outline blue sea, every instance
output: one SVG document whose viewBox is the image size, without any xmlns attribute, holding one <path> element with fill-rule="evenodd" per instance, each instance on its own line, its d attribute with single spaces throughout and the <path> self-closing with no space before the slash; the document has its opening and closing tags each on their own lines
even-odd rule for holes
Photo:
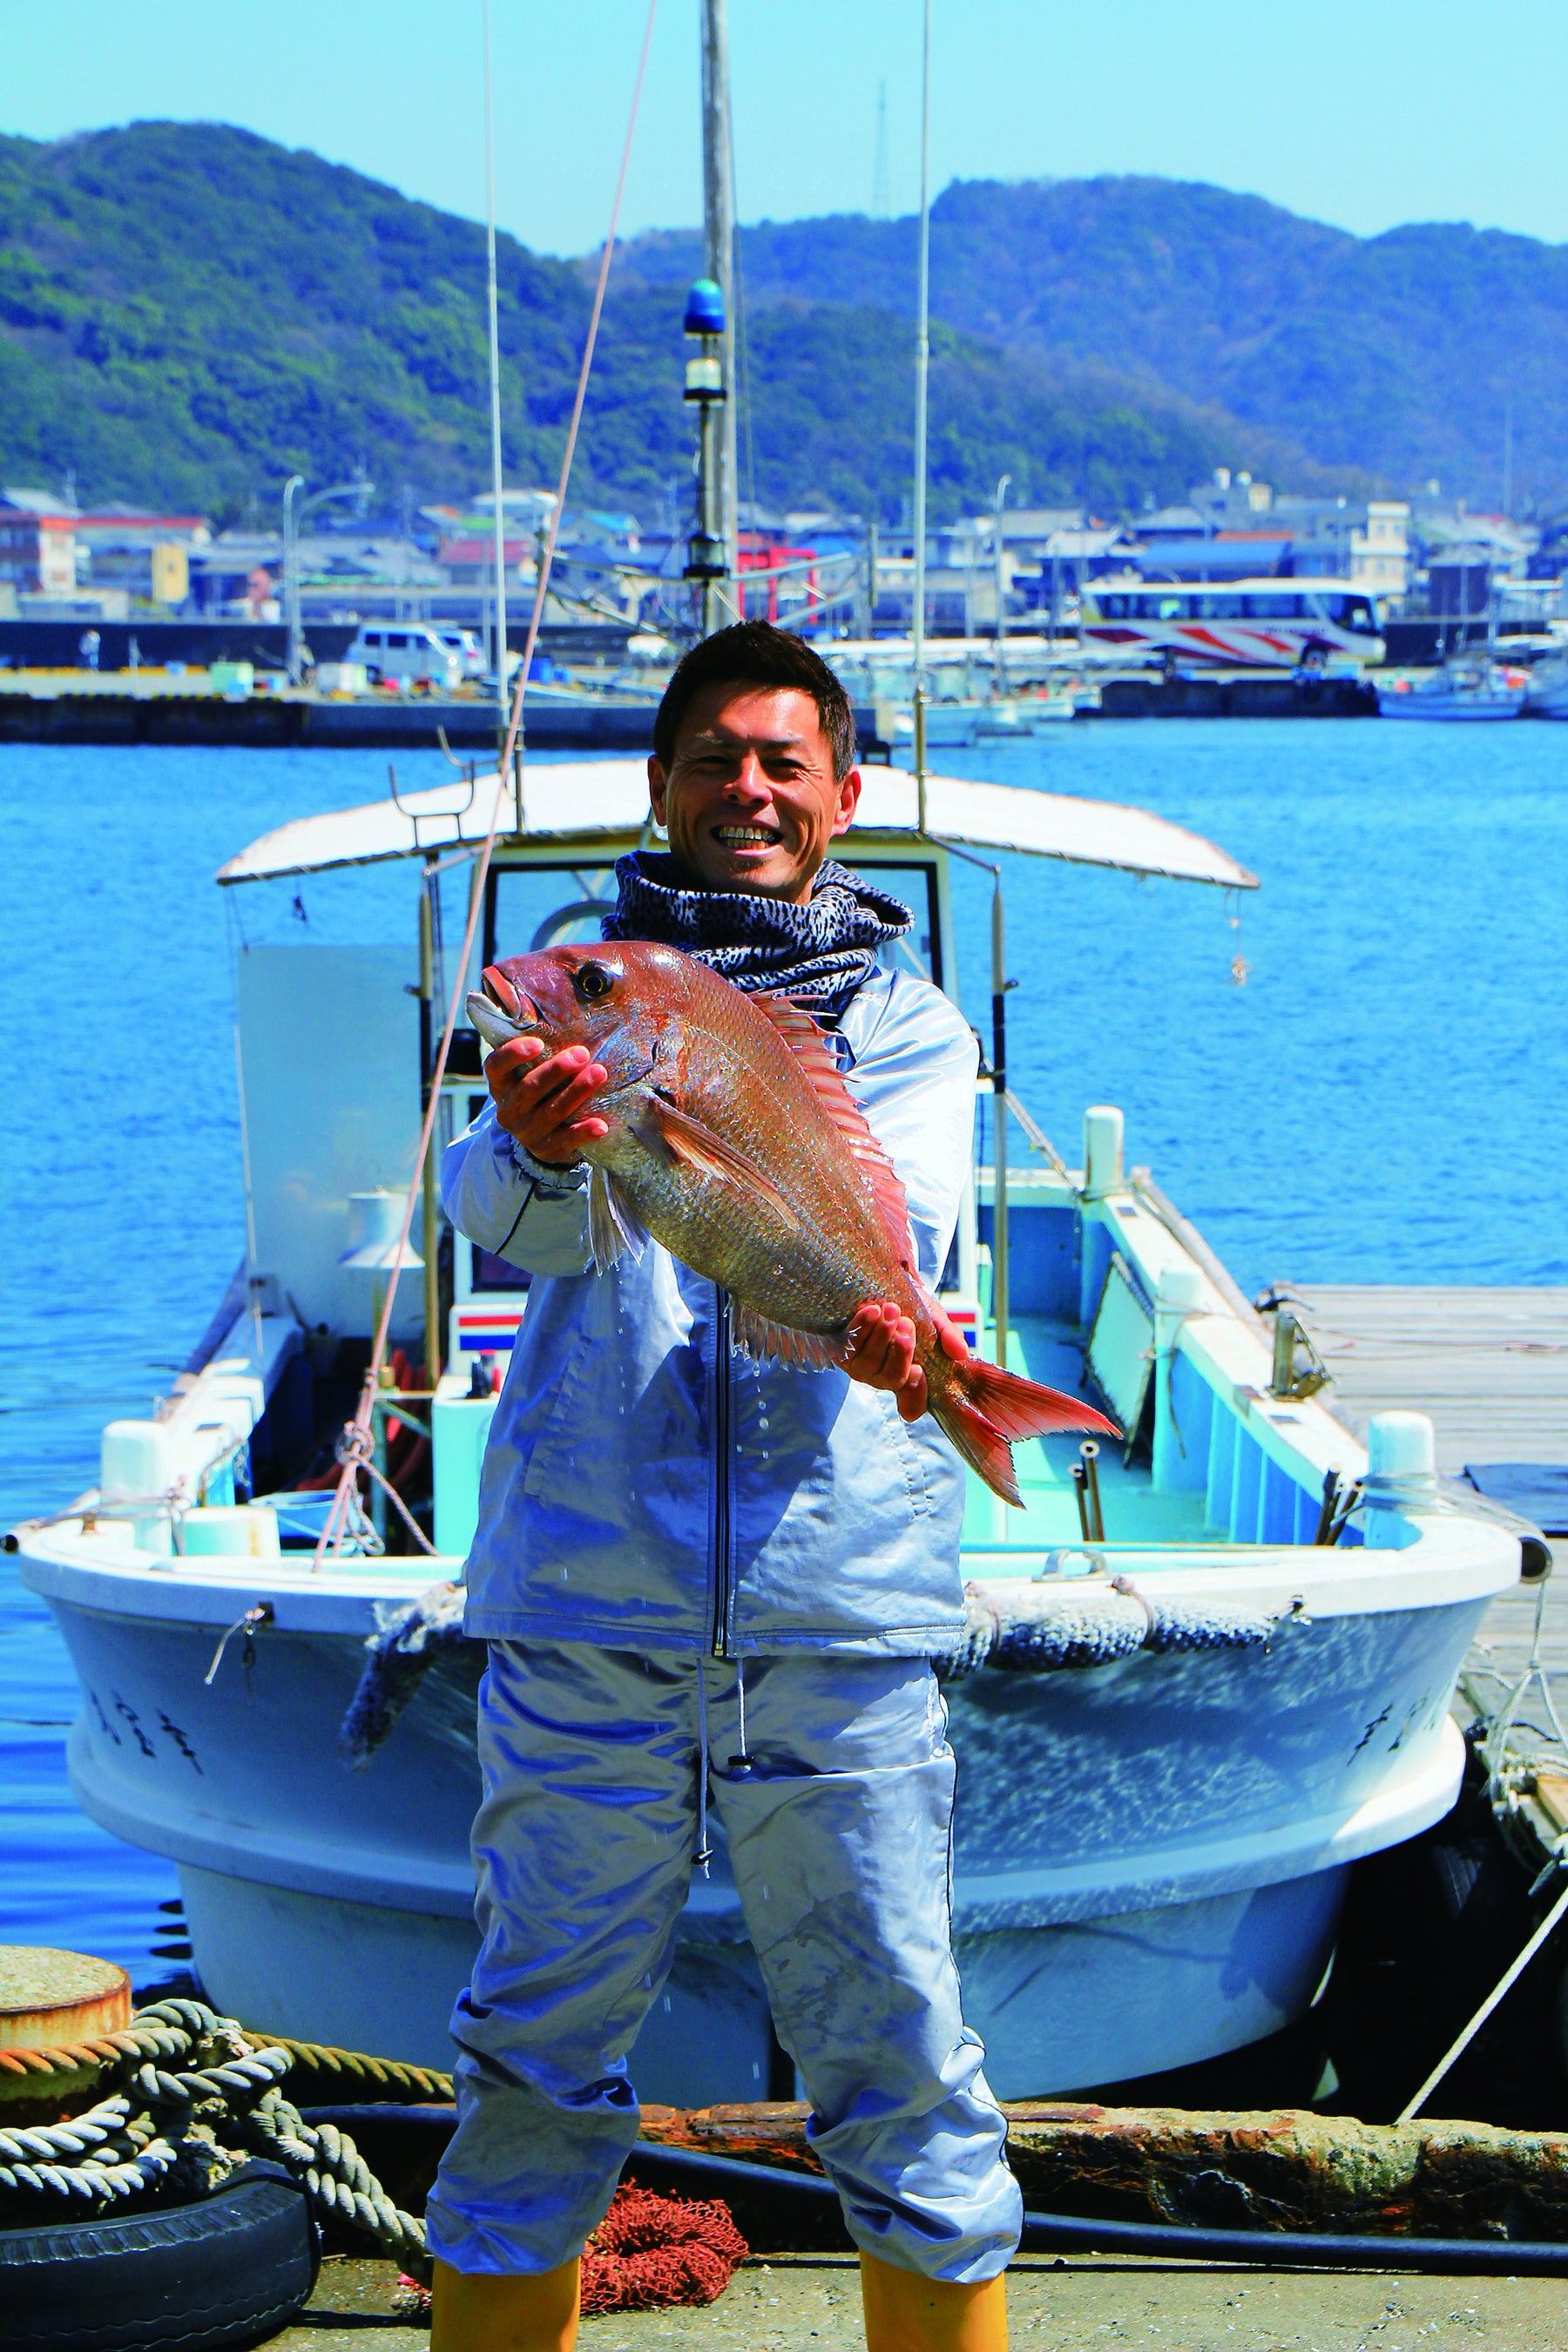
<svg viewBox="0 0 1568 2352">
<path fill-rule="evenodd" d="M 1454 728 L 1323 721 L 1078 722 L 1037 743 L 945 757 L 949 771 L 1145 806 L 1219 842 L 1262 880 L 1246 895 L 1015 859 L 1006 871 L 1013 1085 L 1070 1159 L 1087 1103 L 1124 1106 L 1129 1151 L 1205 1230 L 1249 1292 L 1269 1281 L 1568 1282 L 1568 1191 L 1562 1167 L 1568 1087 L 1568 728 L 1526 723 Z M 214 869 L 254 836 L 295 816 L 383 796 L 387 765 L 379 754 L 0 747 L 0 1098 L 6 1113 L 0 1192 L 0 1526 L 63 1505 L 94 1479 L 102 1422 L 147 1411 L 185 1358 L 242 1252 L 243 1229 L 230 991 L 231 954 L 240 936 L 397 940 L 413 935 L 410 877 L 392 869 L 219 893 Z M 148 1980 L 157 1904 L 176 1893 L 173 1870 L 102 1833 L 74 1809 L 63 1756 L 76 1689 L 63 1643 L 0 1557 L 0 1937 L 100 1951 Z M 961 982 L 972 1018 L 989 1021 L 988 881 L 960 868 Z M 401 760 L 400 789 L 442 780 L 439 753 Z"/>
</svg>

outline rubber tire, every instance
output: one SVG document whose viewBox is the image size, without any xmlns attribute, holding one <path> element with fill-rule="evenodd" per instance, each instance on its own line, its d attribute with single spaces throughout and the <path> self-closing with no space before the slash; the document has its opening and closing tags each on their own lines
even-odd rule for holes
<svg viewBox="0 0 1568 2352">
<path fill-rule="evenodd" d="M 252 2162 L 237 2170 L 218 2190 L 198 2203 L 134 2215 L 0 2231 L 0 2344 L 5 2352 L 201 2352 L 253 2345 L 288 2324 L 309 2300 L 320 2266 L 319 2237 L 303 2190 L 275 2163 Z"/>
</svg>

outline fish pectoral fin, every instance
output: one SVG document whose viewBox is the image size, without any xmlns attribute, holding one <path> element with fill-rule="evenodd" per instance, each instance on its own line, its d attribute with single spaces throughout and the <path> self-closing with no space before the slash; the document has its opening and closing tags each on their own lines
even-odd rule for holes
<svg viewBox="0 0 1568 2352">
<path fill-rule="evenodd" d="M 771 1208 L 792 1230 L 799 1230 L 799 1218 L 781 1190 L 757 1164 L 707 1125 L 656 1093 L 647 1101 L 647 1115 L 663 1143 L 675 1159 L 699 1171 L 729 1183 Z"/>
<path fill-rule="evenodd" d="M 843 1347 L 824 1336 L 779 1324 L 751 1307 L 735 1302 L 732 1319 L 733 1345 L 755 1361 L 773 1360 L 797 1367 L 821 1370 L 842 1362 Z"/>
<path fill-rule="evenodd" d="M 595 1164 L 592 1169 L 588 1189 L 589 1240 L 595 1271 L 601 1275 L 611 1270 L 623 1257 L 629 1256 L 634 1263 L 640 1259 L 648 1237 L 646 1229 L 611 1171 Z"/>
</svg>

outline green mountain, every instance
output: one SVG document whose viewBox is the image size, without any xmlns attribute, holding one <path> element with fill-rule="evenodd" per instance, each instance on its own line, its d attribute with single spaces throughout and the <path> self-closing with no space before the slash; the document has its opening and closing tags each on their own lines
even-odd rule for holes
<svg viewBox="0 0 1568 2352">
<path fill-rule="evenodd" d="M 0 480 L 59 484 L 70 470 L 83 500 L 135 499 L 235 517 L 252 495 L 270 504 L 291 471 L 321 484 L 363 467 L 391 505 L 405 483 L 423 499 L 460 495 L 489 478 L 483 232 L 343 168 L 226 126 L 142 123 L 49 144 L 0 138 Z M 1215 462 L 1248 463 L 1306 486 L 1354 488 L 1359 476 L 1317 471 L 1291 434 L 1226 414 L 1201 368 L 1164 383 L 1129 342 L 1041 336 L 1021 320 L 1017 279 L 982 317 L 946 315 L 932 341 L 931 503 L 938 517 L 990 494 L 999 473 L 1011 472 L 1015 501 L 1088 502 L 1102 512 L 1173 498 Z M 896 518 L 910 491 L 912 401 L 910 332 L 895 309 L 911 250 L 909 225 L 847 221 L 748 232 L 747 432 L 742 477 L 769 506 L 831 502 Z M 689 502 L 691 425 L 681 399 L 680 311 L 689 265 L 673 238 L 640 241 L 616 276 L 586 411 L 576 493 L 628 499 L 651 520 L 671 497 Z M 510 479 L 551 482 L 557 471 L 590 299 L 582 264 L 536 256 L 504 236 L 499 241 L 505 457 Z M 942 287 L 952 289 L 955 196 L 942 210 Z M 991 233 L 977 226 L 969 240 L 977 262 Z"/>
<path fill-rule="evenodd" d="M 1077 181 L 953 184 L 932 206 L 932 312 L 963 334 L 1069 362 L 1099 362 L 1153 394 L 1211 403 L 1246 426 L 1279 436 L 1328 467 L 1360 467 L 1402 490 L 1434 477 L 1479 507 L 1500 500 L 1506 415 L 1511 411 L 1514 488 L 1543 511 L 1568 502 L 1568 247 L 1458 224 L 1405 226 L 1365 240 L 1216 187 L 1134 176 Z M 857 215 L 755 226 L 742 234 L 742 283 L 753 316 L 773 303 L 891 301 L 913 309 L 916 229 L 912 219 L 874 222 Z M 646 284 L 686 279 L 697 259 L 694 236 L 667 232 L 628 245 L 617 267 Z"/>
</svg>

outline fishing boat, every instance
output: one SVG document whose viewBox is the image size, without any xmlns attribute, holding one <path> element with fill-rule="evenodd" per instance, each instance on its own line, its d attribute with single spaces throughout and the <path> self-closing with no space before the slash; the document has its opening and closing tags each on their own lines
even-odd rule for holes
<svg viewBox="0 0 1568 2352">
<path fill-rule="evenodd" d="M 1386 718 L 1457 721 L 1497 720 L 1520 717 L 1525 706 L 1529 680 L 1528 672 L 1505 666 L 1487 654 L 1454 656 L 1425 678 L 1397 677 L 1376 688 L 1380 716 Z"/>
<path fill-rule="evenodd" d="M 1033 693 L 1004 694 L 945 700 L 934 698 L 923 704 L 924 743 L 931 750 L 967 748 L 995 741 L 1026 740 L 1075 717 L 1076 704 L 1071 689 L 1058 684 Z M 893 741 L 900 747 L 914 746 L 917 719 L 912 704 L 895 708 Z"/>
<path fill-rule="evenodd" d="M 331 869 L 403 868 L 414 900 L 399 946 L 250 945 L 235 959 L 247 1223 L 245 1264 L 184 1372 L 153 1415 L 106 1424 L 96 1486 L 15 1533 L 23 1579 L 54 1611 L 82 1686 L 68 1756 L 77 1799 L 98 1823 L 176 1865 L 198 1978 L 216 2004 L 257 2028 L 441 2065 L 450 2008 L 478 1946 L 467 1832 L 478 1795 L 474 1700 L 485 1652 L 460 1637 L 460 1588 L 498 1379 L 528 1305 L 527 1277 L 445 1229 L 428 1172 L 410 1271 L 393 1297 L 395 1382 L 375 1396 L 374 1468 L 339 1548 L 317 1556 L 340 1433 L 359 1387 L 414 1168 L 440 1001 L 496 955 L 596 935 L 616 856 L 652 838 L 641 762 L 606 759 L 510 772 L 297 821 L 240 850 L 217 880 L 253 900 Z M 1270 1329 L 1146 1168 L 1125 1164 L 1120 1112 L 1092 1108 L 1070 1166 L 1009 1088 L 996 1031 L 980 1095 L 985 1126 L 942 1291 L 982 1353 L 1106 1404 L 1128 1437 L 1094 1456 L 1065 1438 L 1020 1445 L 1021 1510 L 973 1484 L 962 1540 L 967 1631 L 944 1668 L 960 1781 L 953 1848 L 954 1936 L 967 2005 L 999 2095 L 1058 2094 L 1156 2072 L 1256 2042 L 1307 2012 L 1324 1982 L 1350 1865 L 1442 1817 L 1456 1795 L 1464 1750 L 1447 1709 L 1456 1675 L 1488 1602 L 1520 1572 L 1510 1528 L 1439 1489 L 1420 1417 L 1388 1414 L 1361 1441 L 1337 1418 L 1285 1319 Z M 1046 857 L 1237 890 L 1255 878 L 1220 848 L 1147 812 L 997 784 L 871 767 L 845 856 L 917 909 L 897 957 L 957 996 L 952 862 Z M 632 2053 L 641 2095 L 686 2105 L 790 2094 L 723 1852 L 686 1903 L 672 1970 Z M 500 825 L 470 971 L 443 970 L 440 890 L 461 885 L 498 810 Z M 437 1135 L 465 1125 L 485 1097 L 479 1039 L 459 1029 L 438 1093 Z M 993 986 L 1006 997 L 998 901 Z"/>
<path fill-rule="evenodd" d="M 1568 718 L 1568 654 L 1558 650 L 1534 665 L 1529 674 L 1525 700 L 1525 713 L 1529 716 L 1560 719 Z"/>
</svg>

